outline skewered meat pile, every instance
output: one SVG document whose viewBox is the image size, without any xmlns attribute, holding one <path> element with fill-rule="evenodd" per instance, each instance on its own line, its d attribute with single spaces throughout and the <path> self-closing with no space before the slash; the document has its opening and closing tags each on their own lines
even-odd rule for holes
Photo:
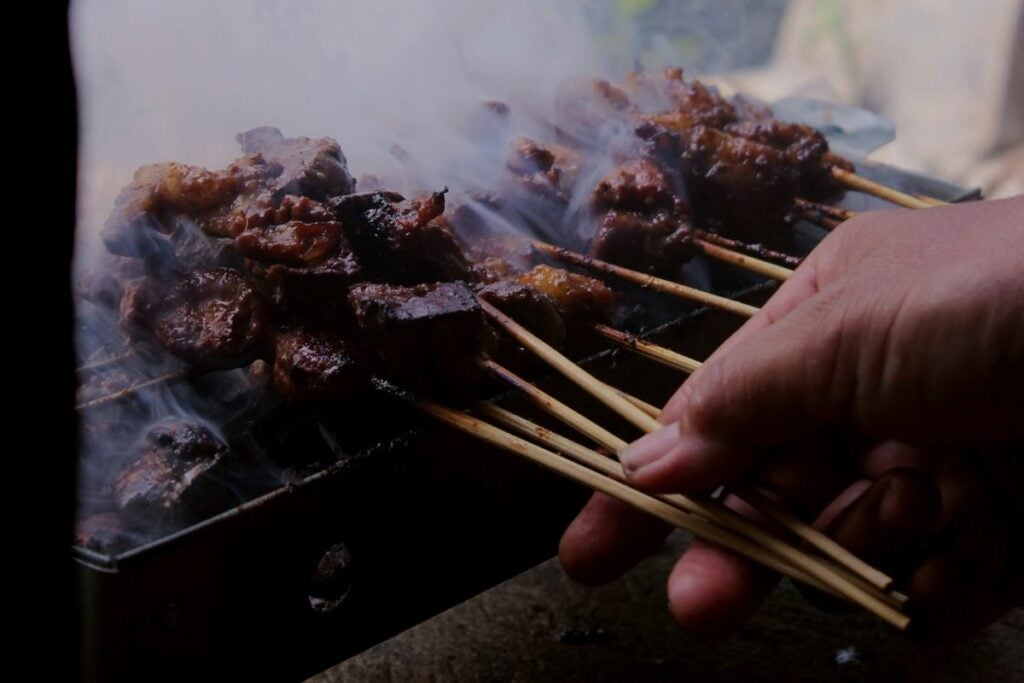
<svg viewBox="0 0 1024 683">
<path fill-rule="evenodd" d="M 493 232 L 487 212 L 541 229 L 561 224 L 570 214 L 589 223 L 588 246 L 592 256 L 656 274 L 672 273 L 698 252 L 694 228 L 712 229 L 747 240 L 777 244 L 786 242 L 794 197 L 823 198 L 838 192 L 828 167 L 848 165 L 830 153 L 823 137 L 813 129 L 772 120 L 768 112 L 739 99 L 728 101 L 698 82 L 685 82 L 679 69 L 656 76 L 633 73 L 620 88 L 603 81 L 571 83 L 559 96 L 556 141 L 515 140 L 507 164 L 507 182 L 495 192 L 478 193 L 446 215 L 446 189 L 410 198 L 382 189 L 359 194 L 339 145 L 329 138 L 287 138 L 274 128 L 260 128 L 237 135 L 244 155 L 219 172 L 172 162 L 141 167 L 119 196 L 102 233 L 113 265 L 84 296 L 115 314 L 124 337 L 133 345 L 161 349 L 194 375 L 248 367 L 252 382 L 266 382 L 288 401 L 349 400 L 359 396 L 377 375 L 418 390 L 452 396 L 475 391 L 484 379 L 476 359 L 486 355 L 519 370 L 536 361 L 513 340 L 490 326 L 478 300 L 492 303 L 556 348 L 578 347 L 594 324 L 609 321 L 614 303 L 613 292 L 597 280 L 546 265 L 526 269 Z M 195 508 L 214 512 L 232 500 L 209 474 L 230 465 L 233 457 L 221 439 L 198 421 L 158 422 L 135 441 L 136 456 L 109 484 L 113 510 L 93 515 L 82 528 L 82 544 L 120 544 L 116 514 L 137 512 L 173 524 L 196 519 L 184 509 L 201 496 Z M 486 134 L 496 134 L 508 112 L 504 109 Z M 459 239 L 472 241 L 468 252 Z"/>
<path fill-rule="evenodd" d="M 513 312 L 550 342 L 562 348 L 575 330 L 611 316 L 612 292 L 596 280 L 542 265 L 528 271 L 478 247 L 479 263 L 469 258 L 444 219 L 445 191 L 411 199 L 386 191 L 356 194 L 338 145 L 328 139 L 286 138 L 271 128 L 239 135 L 246 156 L 219 172 L 176 164 L 143 167 L 121 195 L 103 234 L 110 251 L 133 262 L 119 270 L 133 277 L 119 285 L 119 301 L 109 296 L 93 300 L 114 309 L 126 340 L 160 348 L 199 373 L 252 366 L 251 377 L 270 375 L 274 390 L 290 401 L 348 400 L 364 392 L 373 376 L 384 376 L 410 388 L 451 395 L 471 391 L 483 381 L 476 359 L 485 354 L 519 365 L 524 352 L 489 325 L 476 296 Z M 196 520 L 187 510 L 222 508 L 230 501 L 204 473 L 231 458 L 221 441 L 198 423 L 179 422 L 151 427 L 137 442 L 138 455 L 110 483 L 112 506 L 120 515 L 145 515 L 163 525 Z M 120 543 L 116 524 L 106 511 L 91 518 L 81 532 L 85 544 Z"/>
<path fill-rule="evenodd" d="M 106 230 L 108 244 L 124 254 L 126 245 L 148 244 L 152 234 L 172 235 L 177 224 L 200 230 L 207 240 L 231 240 L 219 261 L 176 258 L 173 267 L 148 261 L 149 251 L 137 251 L 147 275 L 125 284 L 119 305 L 121 327 L 130 339 L 147 338 L 190 365 L 204 369 L 241 367 L 259 358 L 273 363 L 273 386 L 288 399 L 341 399 L 355 396 L 374 372 L 421 386 L 429 380 L 448 386 L 473 382 L 468 360 L 500 348 L 476 300 L 476 295 L 516 308 L 550 340 L 563 343 L 567 327 L 606 320 L 611 311 L 612 295 L 602 283 L 546 266 L 521 274 L 508 262 L 472 263 L 441 216 L 445 209 L 445 192 L 408 200 L 393 192 L 349 193 L 354 186 L 337 145 L 330 140 L 290 139 L 266 128 L 238 136 L 248 156 L 218 173 L 168 163 L 161 174 L 146 166 L 122 195 Z M 262 169 L 244 188 L 235 181 L 242 167 Z"/>
<path fill-rule="evenodd" d="M 587 191 L 577 184 L 590 176 L 604 158 L 617 165 L 590 189 L 589 211 L 591 255 L 655 274 L 670 274 L 694 254 L 692 228 L 709 230 L 734 239 L 777 247 L 788 247 L 797 197 L 821 201 L 835 198 L 843 189 L 830 173 L 833 167 L 852 171 L 852 164 L 830 152 L 825 136 L 810 127 L 771 119 L 771 112 L 739 97 L 728 100 L 698 81 L 684 81 L 681 69 L 668 69 L 660 74 L 631 73 L 620 88 L 605 81 L 575 81 L 564 86 L 557 103 L 557 140 L 543 142 L 522 137 L 513 143 L 507 165 L 510 176 L 508 194 L 531 190 L 538 198 L 520 219 L 535 229 L 551 231 L 551 226 L 580 220 L 578 215 L 567 215 L 573 194 Z"/>
</svg>

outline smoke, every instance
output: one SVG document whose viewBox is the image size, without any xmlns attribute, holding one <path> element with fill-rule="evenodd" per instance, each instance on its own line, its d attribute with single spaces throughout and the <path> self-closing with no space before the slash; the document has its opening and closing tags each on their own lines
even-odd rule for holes
<svg viewBox="0 0 1024 683">
<path fill-rule="evenodd" d="M 401 149 L 421 184 L 434 189 L 472 179 L 478 182 L 498 172 L 507 149 L 481 145 L 472 120 L 485 100 L 509 103 L 521 134 L 550 117 L 556 85 L 570 77 L 620 74 L 632 64 L 621 64 L 604 45 L 612 41 L 621 60 L 636 37 L 628 23 L 610 21 L 608 3 L 582 0 L 494 2 L 475 0 L 374 0 L 367 2 L 285 2 L 281 0 L 228 0 L 212 3 L 201 0 L 78 0 L 72 10 L 72 41 L 81 102 L 81 184 L 77 263 L 91 263 L 99 246 L 96 234 L 116 194 L 140 164 L 172 160 L 218 168 L 239 155 L 233 135 L 256 126 L 275 125 L 287 135 L 330 136 L 339 141 L 354 173 L 393 177 L 399 162 L 389 150 Z"/>
</svg>

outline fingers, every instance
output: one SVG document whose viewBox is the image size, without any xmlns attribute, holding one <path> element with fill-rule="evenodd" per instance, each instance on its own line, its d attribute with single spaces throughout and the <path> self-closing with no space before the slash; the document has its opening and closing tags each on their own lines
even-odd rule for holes
<svg viewBox="0 0 1024 683">
<path fill-rule="evenodd" d="M 935 527 L 941 515 L 941 499 L 938 491 L 931 479 L 919 471 L 908 469 L 896 469 L 883 474 L 853 503 L 846 508 L 830 525 L 829 535 L 860 558 L 889 571 L 903 565 L 916 555 L 921 544 Z"/>
<path fill-rule="evenodd" d="M 559 547 L 559 558 L 566 572 L 575 580 L 585 585 L 599 585 L 615 579 L 643 559 L 658 550 L 671 530 L 670 526 L 611 497 L 598 493 L 592 497 L 563 534 Z"/>
<path fill-rule="evenodd" d="M 750 618 L 778 582 L 778 576 L 732 553 L 696 539 L 676 564 L 669 578 L 667 589 L 671 613 L 681 627 L 693 635 L 703 638 L 721 638 L 731 634 Z"/>
<path fill-rule="evenodd" d="M 1008 564 L 1009 540 L 1003 527 L 997 518 L 985 511 L 975 511 L 962 518 L 947 533 L 943 542 L 934 549 L 929 558 L 918 566 L 911 577 L 908 590 L 914 610 L 912 631 L 915 636 L 930 641 L 945 641 L 963 638 L 979 630 L 1012 606 L 1005 589 L 1008 583 L 1016 579 L 1008 575 L 1015 569 Z"/>
<path fill-rule="evenodd" d="M 626 472 L 635 486 L 652 490 L 706 491 L 720 484 L 727 484 L 748 473 L 769 446 L 806 439 L 834 421 L 841 412 L 856 376 L 856 359 L 841 354 L 842 327 L 836 317 L 839 313 L 820 292 L 783 318 L 730 348 L 728 352 L 705 364 L 684 383 L 671 402 L 669 419 L 678 416 L 678 420 L 620 453 Z"/>
</svg>

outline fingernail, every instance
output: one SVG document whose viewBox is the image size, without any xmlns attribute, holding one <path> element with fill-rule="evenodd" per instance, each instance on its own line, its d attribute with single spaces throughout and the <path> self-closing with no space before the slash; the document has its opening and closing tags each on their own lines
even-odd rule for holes
<svg viewBox="0 0 1024 683">
<path fill-rule="evenodd" d="M 680 438 L 678 421 L 648 434 L 627 446 L 618 453 L 619 460 L 627 472 L 633 472 L 658 460 L 670 451 Z"/>
</svg>

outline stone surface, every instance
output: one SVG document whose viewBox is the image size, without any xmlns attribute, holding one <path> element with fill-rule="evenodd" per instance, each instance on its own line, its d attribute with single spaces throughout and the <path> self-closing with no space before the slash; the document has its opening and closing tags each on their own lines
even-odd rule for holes
<svg viewBox="0 0 1024 683">
<path fill-rule="evenodd" d="M 919 681 L 999 683 L 1024 680 L 1024 611 L 1018 610 L 970 641 L 951 647 L 929 647 L 911 642 L 872 616 L 858 613 L 841 616 L 827 615 L 808 605 L 791 585 L 783 584 L 739 635 L 719 643 L 704 643 L 678 631 L 665 609 L 664 580 L 686 538 L 676 533 L 661 552 L 612 584 L 592 590 L 572 584 L 555 560 L 543 564 L 309 680 L 315 683 L 342 681 L 720 681 L 742 683 L 765 681 Z"/>
</svg>

